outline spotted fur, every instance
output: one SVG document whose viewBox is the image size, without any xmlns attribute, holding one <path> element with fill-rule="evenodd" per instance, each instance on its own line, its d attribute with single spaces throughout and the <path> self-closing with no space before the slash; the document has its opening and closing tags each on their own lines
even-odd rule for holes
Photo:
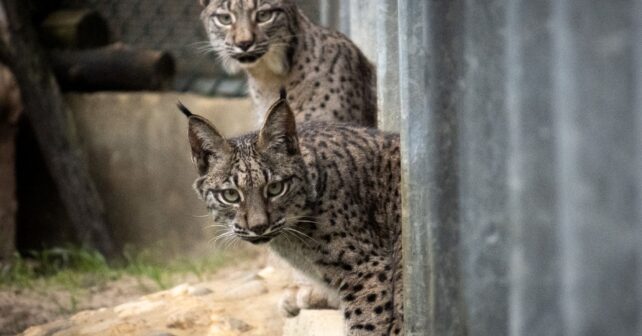
<svg viewBox="0 0 642 336">
<path fill-rule="evenodd" d="M 224 139 L 208 121 L 196 115 L 189 117 L 189 136 L 194 159 L 201 174 L 193 186 L 213 215 L 215 221 L 226 228 L 224 235 L 256 244 L 266 244 L 295 268 L 339 294 L 349 335 L 397 335 L 402 333 L 402 290 L 400 226 L 400 163 L 398 135 L 356 126 L 321 124 L 303 124 L 297 129 L 294 116 L 286 101 L 280 100 L 272 106 L 260 131 L 231 139 Z"/>
<path fill-rule="evenodd" d="M 298 122 L 308 121 L 325 122 L 347 122 L 370 127 L 376 127 L 376 75 L 372 65 L 355 45 L 341 33 L 332 31 L 314 24 L 299 10 L 293 0 L 215 0 L 202 2 L 205 6 L 201 17 L 208 33 L 212 49 L 219 55 L 227 69 L 232 72 L 242 70 L 247 74 L 250 94 L 256 106 L 259 121 L 263 120 L 263 114 L 278 97 L 279 87 L 285 87 L 290 94 L 288 99 Z M 272 13 L 268 21 L 260 22 L 267 17 L 266 12 Z"/>
</svg>

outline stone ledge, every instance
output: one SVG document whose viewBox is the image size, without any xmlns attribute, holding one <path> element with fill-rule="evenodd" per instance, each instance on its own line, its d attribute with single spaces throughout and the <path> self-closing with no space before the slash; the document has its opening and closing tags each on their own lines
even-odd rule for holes
<svg viewBox="0 0 642 336">
<path fill-rule="evenodd" d="M 287 319 L 284 326 L 283 336 L 344 336 L 344 319 L 339 310 L 302 310 L 298 316 L 293 318 Z"/>
</svg>

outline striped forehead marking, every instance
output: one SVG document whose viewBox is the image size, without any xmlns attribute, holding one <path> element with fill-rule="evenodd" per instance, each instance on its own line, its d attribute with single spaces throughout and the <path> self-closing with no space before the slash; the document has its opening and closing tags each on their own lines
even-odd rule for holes
<svg viewBox="0 0 642 336">
<path fill-rule="evenodd" d="M 259 0 L 229 0 L 228 6 L 228 10 L 251 10 L 256 8 L 258 4 Z"/>
<path fill-rule="evenodd" d="M 253 152 L 251 146 L 239 146 L 239 151 L 235 154 L 236 169 L 231 173 L 238 177 L 238 187 L 255 187 L 264 185 L 267 181 L 262 164 L 257 160 L 256 153 Z"/>
</svg>

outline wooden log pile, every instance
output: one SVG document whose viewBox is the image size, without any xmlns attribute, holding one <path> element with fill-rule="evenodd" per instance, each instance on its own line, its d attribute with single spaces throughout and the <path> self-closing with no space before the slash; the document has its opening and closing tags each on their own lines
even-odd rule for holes
<svg viewBox="0 0 642 336">
<path fill-rule="evenodd" d="M 137 49 L 122 43 L 109 44 L 111 40 L 107 21 L 93 10 L 61 10 L 53 12 L 45 19 L 40 28 L 43 39 L 52 50 L 50 56 L 56 77 L 63 91 L 121 91 L 164 90 L 170 86 L 175 74 L 175 61 L 169 53 L 160 51 Z"/>
<path fill-rule="evenodd" d="M 109 44 L 110 40 L 109 28 L 106 20 L 100 14 L 95 11 L 86 9 L 79 9 L 77 10 L 58 10 L 48 15 L 41 25 L 40 34 L 44 43 L 47 47 L 54 48 L 84 49 L 100 47 Z"/>
<path fill-rule="evenodd" d="M 63 50 L 52 52 L 51 58 L 55 74 L 63 90 L 68 91 L 125 91 L 162 90 L 169 87 L 175 71 L 174 59 L 166 52 L 147 50 L 138 50 L 121 43 L 116 43 L 102 48 L 83 50 Z"/>
</svg>

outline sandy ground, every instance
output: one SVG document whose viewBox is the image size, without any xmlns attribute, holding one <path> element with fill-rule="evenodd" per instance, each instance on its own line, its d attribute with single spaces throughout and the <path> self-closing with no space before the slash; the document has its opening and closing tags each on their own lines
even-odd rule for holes
<svg viewBox="0 0 642 336">
<path fill-rule="evenodd" d="M 65 288 L 56 288 L 50 285 L 45 288 L 39 288 L 35 286 L 31 288 L 0 288 L 0 335 L 16 335 L 31 326 L 41 325 L 49 322 L 68 318 L 81 311 L 112 307 L 128 302 L 134 301 L 140 297 L 161 290 L 151 279 L 126 276 L 113 281 L 109 281 L 96 286 L 71 291 Z M 233 282 L 230 276 L 238 278 L 248 277 L 259 272 L 266 265 L 266 258 L 264 253 L 257 253 L 256 257 L 237 264 L 225 267 L 210 275 L 206 275 L 200 280 L 193 275 L 188 274 L 175 276 L 170 283 L 170 288 L 182 284 L 194 284 L 204 282 L 210 283 L 215 287 L 220 287 L 225 284 Z"/>
</svg>

